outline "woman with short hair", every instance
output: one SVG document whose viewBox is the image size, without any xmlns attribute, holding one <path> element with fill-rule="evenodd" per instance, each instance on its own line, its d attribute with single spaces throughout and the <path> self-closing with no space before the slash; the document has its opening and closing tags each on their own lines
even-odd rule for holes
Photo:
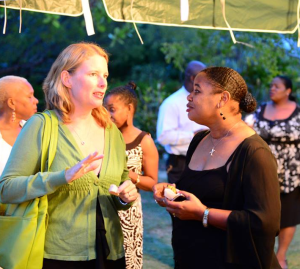
<svg viewBox="0 0 300 269">
<path fill-rule="evenodd" d="M 0 78 L 0 153 L 1 151 L 0 160 L 0 177 L 2 173 L 11 151 L 12 147 L 16 140 L 26 120 L 27 120 L 37 111 L 37 107 L 38 101 L 34 96 L 34 90 L 29 82 L 23 77 L 15 76 L 10 75 Z"/>
</svg>

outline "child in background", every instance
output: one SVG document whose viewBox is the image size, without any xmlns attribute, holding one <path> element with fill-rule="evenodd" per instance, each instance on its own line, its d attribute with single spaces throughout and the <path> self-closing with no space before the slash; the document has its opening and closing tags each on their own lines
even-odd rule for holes
<svg viewBox="0 0 300 269">
<path fill-rule="evenodd" d="M 126 145 L 126 153 L 128 157 L 127 166 L 129 170 L 129 177 L 136 187 L 145 191 L 152 191 L 152 186 L 157 183 L 158 169 L 158 162 L 159 158 L 157 149 L 153 140 L 149 134 L 137 128 L 133 124 L 133 120 L 137 107 L 137 101 L 136 86 L 134 82 L 130 82 L 125 86 L 117 87 L 111 90 L 105 97 L 104 104 L 111 115 L 112 120 L 120 130 L 124 138 Z M 119 212 L 124 238 L 124 243 L 126 263 L 126 268 L 134 268 L 138 269 L 143 267 L 143 223 L 141 198 L 140 194 L 130 209 L 126 211 Z"/>
</svg>

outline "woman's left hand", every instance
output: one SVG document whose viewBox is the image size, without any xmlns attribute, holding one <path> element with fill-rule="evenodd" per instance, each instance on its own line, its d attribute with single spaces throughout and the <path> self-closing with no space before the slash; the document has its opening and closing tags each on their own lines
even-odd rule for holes
<svg viewBox="0 0 300 269">
<path fill-rule="evenodd" d="M 175 202 L 171 201 L 166 198 L 165 199 L 166 210 L 175 217 L 176 217 L 183 220 L 197 220 L 202 221 L 203 215 L 204 212 L 206 208 L 198 198 L 194 195 L 188 192 L 182 191 L 178 191 L 181 193 L 187 198 L 187 200 L 180 202 Z"/>
<path fill-rule="evenodd" d="M 125 202 L 128 203 L 132 202 L 136 200 L 138 196 L 137 188 L 136 187 L 131 181 L 132 180 L 126 180 L 123 184 L 119 186 L 118 190 L 120 199 Z"/>
</svg>

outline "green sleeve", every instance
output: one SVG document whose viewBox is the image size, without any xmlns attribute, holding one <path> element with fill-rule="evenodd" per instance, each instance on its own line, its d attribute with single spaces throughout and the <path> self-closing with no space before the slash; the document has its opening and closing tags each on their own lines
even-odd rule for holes
<svg viewBox="0 0 300 269">
<path fill-rule="evenodd" d="M 119 130 L 117 130 L 119 134 L 120 141 L 118 142 L 121 144 L 120 149 L 120 154 L 124 154 L 124 159 L 123 166 L 124 168 L 123 173 L 121 177 L 121 181 L 120 185 L 122 185 L 126 180 L 130 180 L 129 177 L 129 171 L 127 167 L 127 160 L 128 158 L 126 154 L 126 148 L 123 136 Z M 117 210 L 126 210 L 132 206 L 133 202 L 124 205 L 120 202 L 119 197 L 115 196 L 113 196 L 114 202 L 117 208 Z"/>
<path fill-rule="evenodd" d="M 34 115 L 24 126 L 17 139 L 12 149 L 10 156 L 0 179 L 0 203 L 20 203 L 54 192 L 59 187 L 67 183 L 65 178 L 64 171 L 52 172 L 40 172 L 42 136 L 44 124 L 42 117 L 39 115 Z"/>
</svg>

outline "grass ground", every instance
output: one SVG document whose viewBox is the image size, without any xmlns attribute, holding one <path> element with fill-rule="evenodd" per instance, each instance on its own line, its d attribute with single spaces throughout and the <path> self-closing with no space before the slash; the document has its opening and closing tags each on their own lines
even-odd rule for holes
<svg viewBox="0 0 300 269">
<path fill-rule="evenodd" d="M 164 208 L 159 207 L 154 201 L 152 193 L 142 191 L 141 193 L 143 202 L 144 222 L 144 269 L 169 269 L 174 267 L 173 259 L 173 253 L 171 245 L 171 234 L 172 230 L 171 223 L 171 218 Z M 287 257 L 289 265 L 289 269 L 300 269 L 300 227 L 298 227 L 295 237 L 290 246 Z M 160 171 L 159 178 L 160 182 L 166 181 L 166 174 Z"/>
</svg>

